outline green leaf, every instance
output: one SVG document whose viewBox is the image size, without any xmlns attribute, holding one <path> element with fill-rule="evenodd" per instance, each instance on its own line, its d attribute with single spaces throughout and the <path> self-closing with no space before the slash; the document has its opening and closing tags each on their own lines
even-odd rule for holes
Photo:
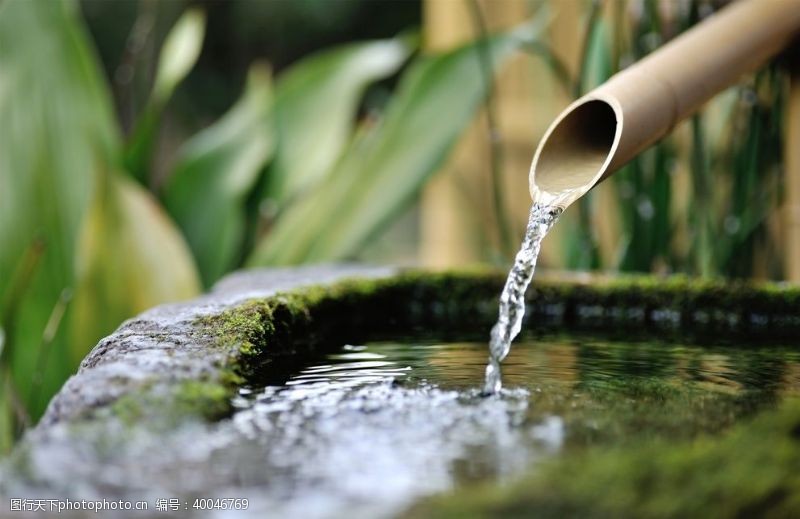
<svg viewBox="0 0 800 519">
<path fill-rule="evenodd" d="M 407 58 L 411 50 L 411 44 L 402 38 L 351 44 L 317 54 L 296 64 L 280 77 L 276 85 L 275 112 L 278 140 L 275 163 L 271 169 L 264 195 L 283 205 L 287 200 L 320 181 L 330 170 L 350 138 L 359 104 L 365 90 L 370 83 L 393 74 Z"/>
<path fill-rule="evenodd" d="M 72 284 L 75 244 L 98 163 L 109 163 L 119 150 L 119 135 L 113 123 L 110 96 L 101 77 L 96 59 L 89 47 L 86 32 L 77 17 L 76 3 L 55 0 L 42 2 L 10 0 L 0 3 L 0 161 L 0 302 L 15 285 L 15 273 L 33 243 L 41 240 L 43 250 L 24 292 L 15 298 L 13 323 L 7 324 L 5 348 L 13 350 L 12 370 L 21 398 L 34 416 L 38 415 L 49 397 L 70 373 L 66 360 L 66 335 L 60 328 L 54 339 L 48 374 L 38 392 L 39 399 L 34 402 L 32 382 L 45 326 L 63 291 Z"/>
<path fill-rule="evenodd" d="M 157 70 L 152 91 L 147 103 L 136 123 L 125 150 L 125 168 L 131 175 L 142 183 L 147 184 L 152 157 L 164 108 L 174 91 L 195 65 L 201 51 L 205 28 L 205 13 L 199 9 L 193 8 L 184 13 L 169 33 L 160 52 Z"/>
<path fill-rule="evenodd" d="M 588 92 L 606 81 L 613 74 L 611 48 L 610 44 L 609 25 L 601 17 L 595 21 L 595 25 L 590 33 L 585 63 L 583 65 L 585 69 L 581 75 L 583 83 L 581 86 L 583 92 Z"/>
<path fill-rule="evenodd" d="M 196 296 L 200 290 L 198 277 L 189 251 L 178 230 L 148 192 L 123 175 L 102 172 L 81 232 L 76 263 L 76 286 L 73 306 L 70 350 L 72 366 L 76 366 L 100 338 L 113 331 L 124 319 L 160 303 L 185 299 Z"/>
<path fill-rule="evenodd" d="M 199 9 L 193 8 L 182 15 L 167 37 L 161 51 L 156 75 L 152 93 L 154 104 L 163 104 L 168 100 L 177 86 L 188 74 L 194 66 L 200 54 L 205 30 L 205 13 Z"/>
<path fill-rule="evenodd" d="M 243 96 L 223 118 L 188 141 L 182 148 L 173 174 L 167 184 L 164 198 L 166 206 L 182 230 L 197 261 L 204 284 L 208 286 L 236 265 L 241 249 L 245 224 L 245 201 L 272 153 L 274 140 L 269 115 L 271 107 L 271 91 L 269 71 L 264 65 L 256 65 L 251 68 Z"/>
<path fill-rule="evenodd" d="M 339 259 L 351 256 L 410 202 L 441 164 L 487 93 L 482 75 L 479 45 L 485 45 L 493 64 L 497 67 L 518 48 L 543 29 L 542 18 L 514 30 L 491 38 L 487 41 L 470 44 L 451 52 L 417 59 L 404 76 L 381 124 L 362 138 L 356 140 L 320 187 L 286 210 L 272 231 L 259 245 L 248 262 L 252 265 L 280 264 Z"/>
</svg>

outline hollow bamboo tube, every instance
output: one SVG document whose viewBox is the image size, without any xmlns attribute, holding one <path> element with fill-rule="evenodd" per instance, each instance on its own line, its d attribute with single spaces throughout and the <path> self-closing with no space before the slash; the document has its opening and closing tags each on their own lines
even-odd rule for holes
<svg viewBox="0 0 800 519">
<path fill-rule="evenodd" d="M 800 0 L 739 0 L 718 12 L 635 64 L 613 76 L 605 83 L 573 103 L 557 117 L 546 132 L 535 153 L 529 176 L 530 191 L 533 199 L 566 207 L 652 144 L 670 132 L 675 125 L 698 110 L 701 105 L 722 90 L 731 85 L 742 75 L 757 69 L 791 42 L 800 30 Z"/>
</svg>

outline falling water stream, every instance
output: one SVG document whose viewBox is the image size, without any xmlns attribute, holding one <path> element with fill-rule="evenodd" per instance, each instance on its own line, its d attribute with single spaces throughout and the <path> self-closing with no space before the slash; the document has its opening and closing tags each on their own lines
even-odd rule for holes
<svg viewBox="0 0 800 519">
<path fill-rule="evenodd" d="M 517 254 L 512 268 L 509 274 L 500 297 L 499 317 L 491 332 L 489 361 L 486 367 L 483 394 L 490 395 L 498 393 L 502 386 L 500 364 L 509 353 L 512 341 L 520 332 L 525 309 L 525 293 L 533 277 L 542 241 L 557 220 L 563 209 L 557 205 L 534 202 L 531 208 L 528 225 L 520 250 Z"/>
</svg>

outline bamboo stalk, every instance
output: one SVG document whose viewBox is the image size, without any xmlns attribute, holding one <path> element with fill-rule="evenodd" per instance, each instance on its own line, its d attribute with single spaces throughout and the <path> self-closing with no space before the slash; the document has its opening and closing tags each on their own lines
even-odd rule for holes
<svg viewBox="0 0 800 519">
<path fill-rule="evenodd" d="M 468 165 L 483 159 L 478 141 L 479 133 L 473 125 L 460 141 L 447 164 L 427 185 L 422 195 L 420 214 L 420 256 L 423 263 L 431 267 L 444 267 L 477 261 L 477 248 L 474 244 L 475 234 L 470 235 L 463 231 L 465 223 L 460 216 L 468 206 L 463 191 L 472 191 L 475 181 Z M 460 1 L 451 2 L 444 0 L 426 0 L 423 4 L 424 35 L 425 49 L 432 52 L 449 50 L 473 39 L 472 28 L 466 2 Z M 479 214 L 485 214 L 486 208 L 482 206 L 472 208 Z"/>
</svg>

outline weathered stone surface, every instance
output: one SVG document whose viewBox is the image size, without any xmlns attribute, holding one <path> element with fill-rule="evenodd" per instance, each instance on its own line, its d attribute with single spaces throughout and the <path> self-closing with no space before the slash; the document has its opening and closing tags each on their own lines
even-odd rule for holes
<svg viewBox="0 0 800 519">
<path fill-rule="evenodd" d="M 51 403 L 39 425 L 29 432 L 0 470 L 0 504 L 3 496 L 45 498 L 149 500 L 151 508 L 157 498 L 232 497 L 251 499 L 253 517 L 263 517 L 264 508 L 256 504 L 269 480 L 259 457 L 268 438 L 253 436 L 234 418 L 221 420 L 231 402 L 238 374 L 230 372 L 243 356 L 270 354 L 261 338 L 285 338 L 286 329 L 341 321 L 347 330 L 374 322 L 374 328 L 408 331 L 408 324 L 420 325 L 432 330 L 487 330 L 497 313 L 496 298 L 503 281 L 503 273 L 431 273 L 411 272 L 398 275 L 396 269 L 353 266 L 325 266 L 235 273 L 219 283 L 210 294 L 188 302 L 155 308 L 130 320 L 97 345 Z M 789 287 L 750 287 L 696 282 L 682 278 L 664 279 L 644 278 L 618 279 L 580 278 L 549 280 L 544 276 L 538 279 L 528 297 L 528 314 L 538 326 L 642 331 L 687 330 L 795 338 L 800 331 L 800 289 Z M 278 330 L 278 321 L 286 317 L 303 317 Z M 256 330 L 254 344 L 240 347 L 249 340 L 248 329 Z M 335 284 L 346 277 L 373 280 Z M 313 319 L 308 318 L 304 305 L 314 305 Z M 324 285 L 322 289 L 298 289 L 312 285 Z M 272 298 L 281 291 L 292 294 Z"/>
<path fill-rule="evenodd" d="M 84 499 L 148 499 L 152 510 L 155 499 L 206 493 L 212 487 L 221 495 L 247 496 L 247 490 L 226 491 L 225 483 L 234 481 L 238 470 L 247 471 L 251 458 L 247 443 L 236 440 L 230 423 L 211 423 L 201 420 L 202 412 L 164 423 L 164 416 L 179 414 L 174 397 L 175 388 L 194 391 L 188 399 L 203 398 L 203 386 L 195 381 L 215 382 L 223 376 L 230 351 L 223 349 L 197 324 L 203 317 L 220 314 L 248 300 L 311 285 L 325 284 L 348 278 L 371 279 L 392 276 L 396 268 L 337 265 L 237 272 L 220 282 L 209 294 L 187 302 L 156 307 L 122 324 L 118 330 L 100 342 L 83 361 L 77 374 L 71 377 L 50 404 L 40 423 L 25 436 L 0 471 L 0 496 Z M 206 469 L 215 464 L 220 471 L 211 473 Z M 5 499 L 1 499 L 5 512 L 9 511 Z"/>
<path fill-rule="evenodd" d="M 324 284 L 350 277 L 371 278 L 391 275 L 395 270 L 390 268 L 339 265 L 245 271 L 232 274 L 219 282 L 208 295 L 187 302 L 159 306 L 127 321 L 114 333 L 101 341 L 83 361 L 77 374 L 70 378 L 50 404 L 39 425 L 39 429 L 48 427 L 58 422 L 73 419 L 147 385 L 171 383 L 184 380 L 215 379 L 228 354 L 214 346 L 213 339 L 199 332 L 196 323 L 199 318 L 220 313 L 248 299 L 267 297 L 279 292 L 310 285 Z"/>
</svg>

